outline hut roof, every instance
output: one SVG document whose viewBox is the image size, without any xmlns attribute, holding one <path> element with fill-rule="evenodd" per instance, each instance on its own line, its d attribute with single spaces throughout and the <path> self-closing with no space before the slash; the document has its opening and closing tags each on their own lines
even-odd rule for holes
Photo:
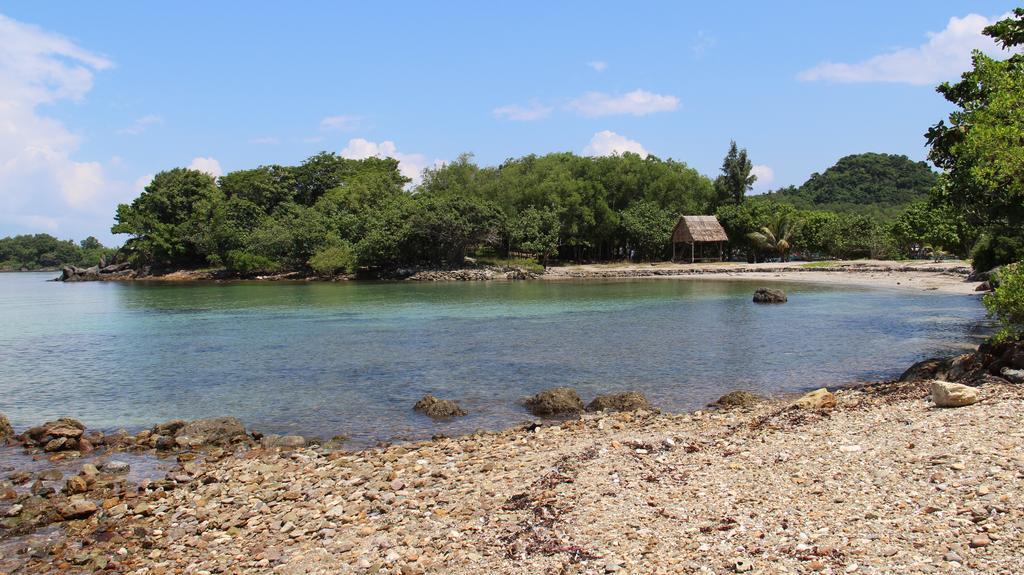
<svg viewBox="0 0 1024 575">
<path fill-rule="evenodd" d="M 725 231 L 715 216 L 681 216 L 673 232 L 672 242 L 724 242 L 729 240 Z"/>
</svg>

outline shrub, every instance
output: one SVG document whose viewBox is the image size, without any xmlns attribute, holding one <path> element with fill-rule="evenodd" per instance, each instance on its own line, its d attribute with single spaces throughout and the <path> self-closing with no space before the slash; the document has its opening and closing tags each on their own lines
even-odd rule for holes
<svg viewBox="0 0 1024 575">
<path fill-rule="evenodd" d="M 347 243 L 341 243 L 322 248 L 317 251 L 309 260 L 308 265 L 317 273 L 321 275 L 334 275 L 340 273 L 352 273 L 356 268 L 356 256 L 351 246 Z"/>
<path fill-rule="evenodd" d="M 1012 233 L 1003 233 L 996 231 L 990 233 L 986 233 L 981 236 L 971 251 L 971 257 L 973 268 L 980 271 L 986 271 L 1001 265 L 1024 260 L 1024 238 Z"/>
<path fill-rule="evenodd" d="M 230 270 L 242 274 L 246 274 L 264 271 L 275 271 L 280 267 L 275 261 L 267 257 L 240 250 L 232 250 L 227 253 L 224 259 L 225 266 Z"/>
<path fill-rule="evenodd" d="M 1011 340 L 1019 340 L 1024 339 L 1024 262 L 1006 265 L 999 271 L 998 286 L 994 291 L 984 297 L 983 302 L 988 311 L 988 315 L 997 320 L 1000 330 L 992 337 L 995 342 Z"/>
</svg>

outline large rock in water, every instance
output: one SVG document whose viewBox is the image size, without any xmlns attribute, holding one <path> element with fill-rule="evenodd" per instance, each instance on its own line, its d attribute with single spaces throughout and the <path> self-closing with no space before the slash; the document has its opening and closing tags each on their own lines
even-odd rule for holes
<svg viewBox="0 0 1024 575">
<path fill-rule="evenodd" d="M 971 405 L 979 401 L 980 397 L 978 389 L 966 385 L 938 380 L 931 382 L 931 395 L 933 403 L 938 407 L 959 407 Z"/>
<path fill-rule="evenodd" d="M 7 443 L 9 439 L 15 435 L 12 427 L 7 417 L 2 413 L 0 413 L 0 445 Z"/>
<path fill-rule="evenodd" d="M 176 435 L 187 437 L 193 442 L 200 444 L 223 446 L 229 445 L 241 438 L 247 438 L 245 427 L 236 417 L 217 417 L 195 420 L 190 422 L 180 428 Z"/>
<path fill-rule="evenodd" d="M 427 394 L 414 405 L 414 410 L 422 413 L 432 418 L 442 418 L 464 416 L 469 413 L 459 406 L 455 401 L 444 399 L 439 399 L 429 394 Z"/>
<path fill-rule="evenodd" d="M 79 448 L 79 442 L 84 433 L 85 425 L 75 419 L 64 417 L 54 421 L 50 421 L 38 426 L 31 428 L 24 433 L 23 437 L 27 445 L 45 446 L 46 450 L 51 452 L 58 451 L 75 450 Z"/>
<path fill-rule="evenodd" d="M 771 288 L 758 288 L 755 292 L 753 299 L 754 303 L 770 304 L 785 303 L 789 300 L 786 294 L 783 290 Z"/>
<path fill-rule="evenodd" d="M 535 416 L 552 416 L 577 414 L 583 411 L 584 406 L 582 401 L 574 389 L 566 387 L 559 387 L 543 391 L 527 399 L 525 404 Z"/>
<path fill-rule="evenodd" d="M 604 411 L 613 411 L 617 412 L 628 411 L 646 410 L 651 411 L 652 407 L 647 399 L 642 393 L 635 391 L 627 391 L 625 392 L 599 395 L 587 405 L 586 410 L 589 412 Z"/>
</svg>

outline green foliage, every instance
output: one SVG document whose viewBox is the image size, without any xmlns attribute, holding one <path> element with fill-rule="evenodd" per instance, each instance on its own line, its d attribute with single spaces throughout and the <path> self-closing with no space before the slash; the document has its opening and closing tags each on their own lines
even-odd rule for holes
<svg viewBox="0 0 1024 575">
<path fill-rule="evenodd" d="M 880 220 L 890 219 L 908 204 L 928 197 L 929 190 L 935 185 L 938 176 L 923 162 L 914 162 L 902 155 L 865 153 L 843 157 L 822 173 L 814 173 L 802 186 L 785 188 L 759 196 L 791 205 L 799 209 L 868 215 Z"/>
<path fill-rule="evenodd" d="M 634 247 L 639 258 L 646 260 L 658 259 L 664 256 L 667 247 L 669 246 L 672 232 L 678 221 L 678 217 L 660 207 L 653 201 L 641 200 L 633 204 L 621 213 L 620 221 L 629 245 Z"/>
<path fill-rule="evenodd" d="M 998 322 L 1000 329 L 992 338 L 996 341 L 1019 340 L 1024 339 L 1024 263 L 1013 263 L 1005 266 L 1000 270 L 998 284 L 995 290 L 984 297 L 983 301 L 989 315 Z"/>
<path fill-rule="evenodd" d="M 105 247 L 94 237 L 90 236 L 78 244 L 68 240 L 60 240 L 48 234 L 35 234 L 0 238 L 0 270 L 29 270 L 58 268 L 67 265 L 86 267 L 97 265 L 103 257 L 112 261 L 115 250 Z"/>
<path fill-rule="evenodd" d="M 506 235 L 512 251 L 523 252 L 535 254 L 540 258 L 542 265 L 546 265 L 548 258 L 558 250 L 559 244 L 559 233 L 560 223 L 558 214 L 547 210 L 541 210 L 531 207 L 521 210 L 517 215 L 506 222 Z"/>
<path fill-rule="evenodd" d="M 268 257 L 239 250 L 231 250 L 226 253 L 223 259 L 223 264 L 228 270 L 245 275 L 261 272 L 271 272 L 279 270 L 278 264 L 272 259 Z"/>
<path fill-rule="evenodd" d="M 780 261 L 786 261 L 786 256 L 792 246 L 792 239 L 800 224 L 793 214 L 787 213 L 779 213 L 767 225 L 763 226 L 756 232 L 751 232 L 746 235 L 758 248 L 777 252 Z"/>
<path fill-rule="evenodd" d="M 903 253 L 911 253 L 920 248 L 930 249 L 937 260 L 944 252 L 960 253 L 966 226 L 957 212 L 947 204 L 931 200 L 923 200 L 914 203 L 896 218 L 890 229 L 894 241 Z"/>
<path fill-rule="evenodd" d="M 309 267 L 319 275 L 330 276 L 342 273 L 352 273 L 356 270 L 357 264 L 356 255 L 351 245 L 346 242 L 339 243 L 321 248 L 309 259 Z"/>
<path fill-rule="evenodd" d="M 742 203 L 746 193 L 751 189 L 757 178 L 752 173 L 753 166 L 748 157 L 746 149 L 738 149 L 736 142 L 731 140 L 729 150 L 723 161 L 721 169 L 721 174 L 714 183 L 718 205 L 730 203 L 738 205 Z"/>
<path fill-rule="evenodd" d="M 947 173 L 949 202 L 970 224 L 986 232 L 989 239 L 975 250 L 983 255 L 975 265 L 984 260 L 984 265 L 1009 263 L 1001 257 L 1008 257 L 1016 251 L 1008 248 L 1024 240 L 1024 54 L 1017 50 L 1006 60 L 998 60 L 976 50 L 973 54 L 973 68 L 963 74 L 959 83 L 942 83 L 936 90 L 958 108 L 949 115 L 949 124 L 942 120 L 928 130 L 929 158 Z M 1024 9 L 1017 8 L 1012 16 L 986 28 L 983 32 L 1011 51 L 1024 43 Z"/>
<path fill-rule="evenodd" d="M 974 269 L 979 270 L 990 270 L 1008 262 L 1024 261 L 1024 238 L 1022 238 L 1019 230 L 1012 230 L 1001 228 L 991 228 L 986 232 L 982 234 L 973 248 L 970 255 Z"/>
</svg>

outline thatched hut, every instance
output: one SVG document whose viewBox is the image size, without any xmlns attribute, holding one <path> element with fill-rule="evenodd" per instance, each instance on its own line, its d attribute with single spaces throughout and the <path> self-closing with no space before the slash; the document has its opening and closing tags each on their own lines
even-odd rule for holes
<svg viewBox="0 0 1024 575">
<path fill-rule="evenodd" d="M 728 241 L 728 237 L 724 229 L 715 216 L 681 216 L 672 234 L 672 260 L 676 260 L 676 245 L 680 243 L 689 244 L 691 262 L 702 261 L 722 261 L 724 243 Z"/>
</svg>

